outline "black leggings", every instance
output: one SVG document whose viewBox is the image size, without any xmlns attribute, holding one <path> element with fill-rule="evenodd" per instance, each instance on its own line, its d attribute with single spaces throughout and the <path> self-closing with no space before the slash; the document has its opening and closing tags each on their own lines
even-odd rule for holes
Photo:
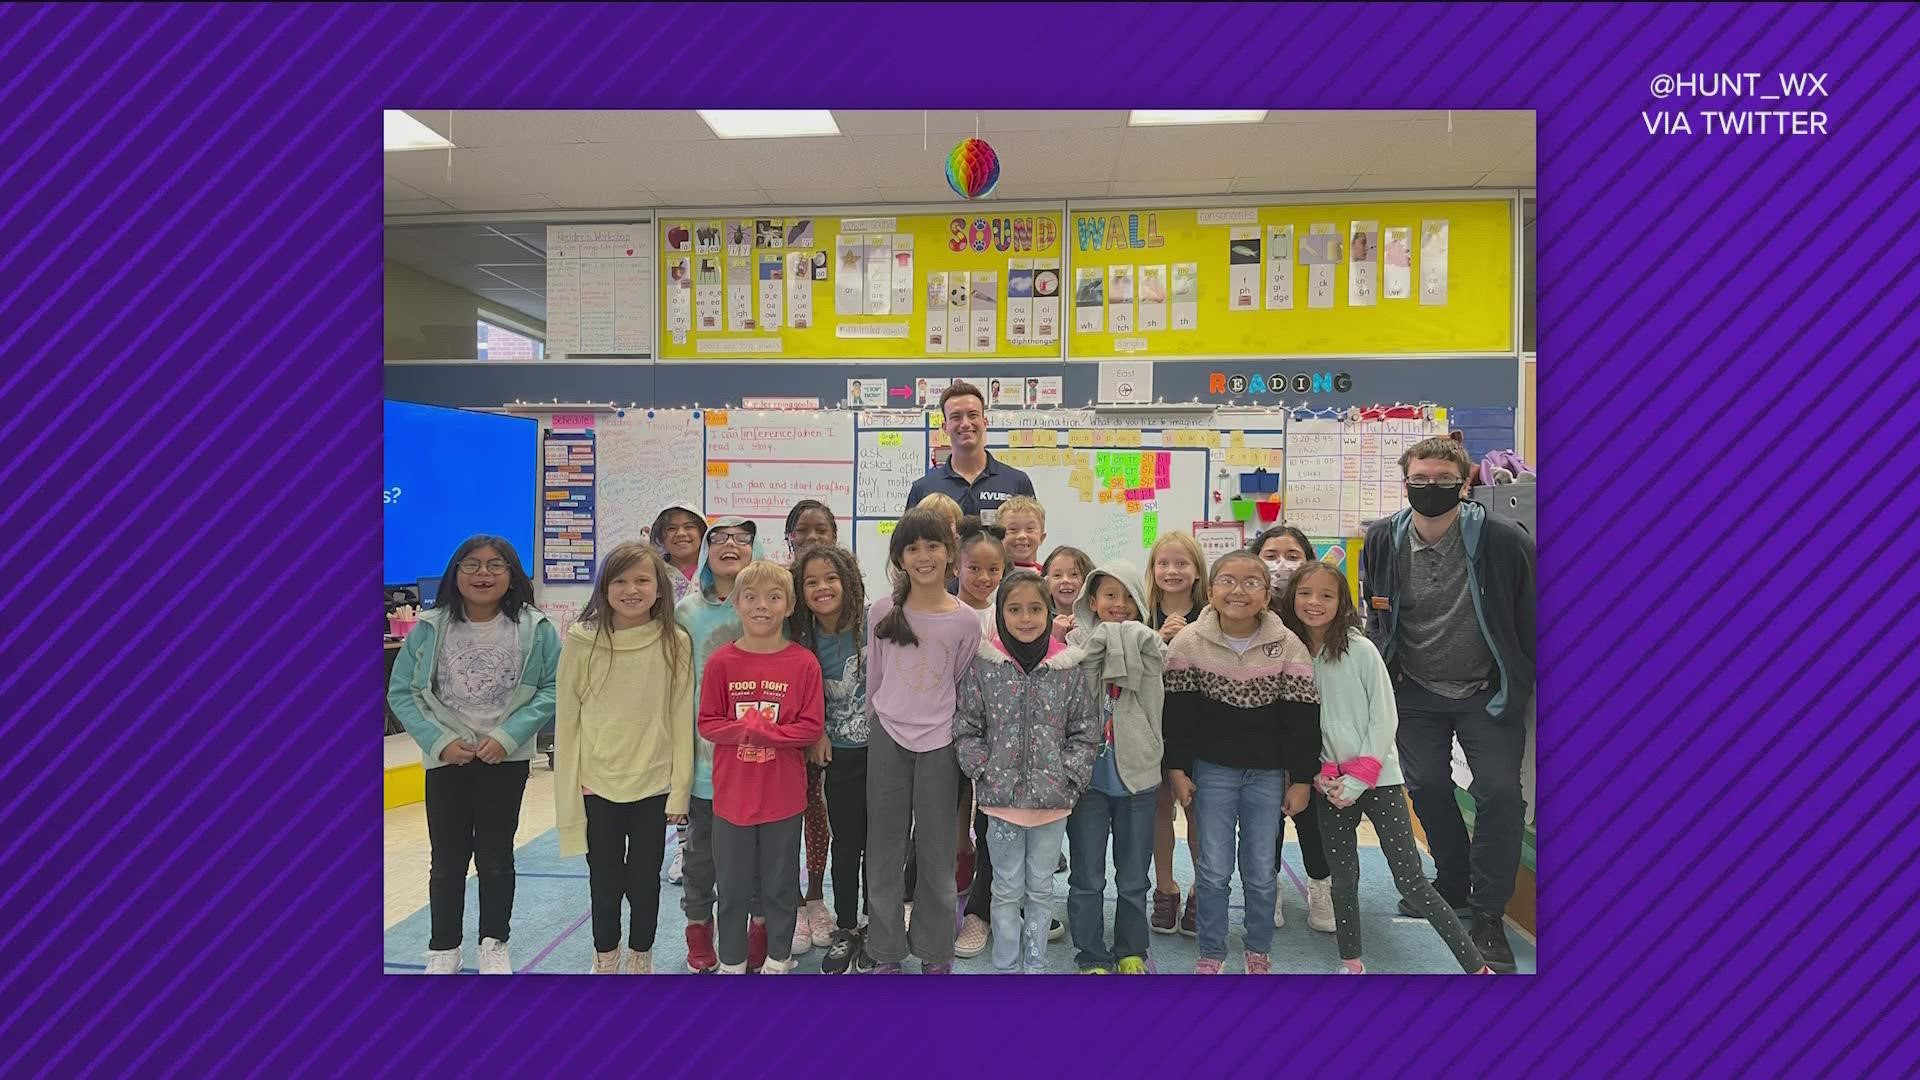
<svg viewBox="0 0 1920 1080">
<path fill-rule="evenodd" d="M 529 773 L 528 761 L 508 761 L 491 766 L 477 761 L 464 765 L 440 765 L 425 771 L 425 803 L 431 850 L 429 897 L 431 927 L 429 949 L 442 952 L 462 945 L 467 873 L 470 862 L 477 873 L 479 900 L 479 937 L 509 941 L 515 882 L 513 843 Z"/>
<path fill-rule="evenodd" d="M 863 868 L 867 843 L 867 749 L 863 748 L 834 748 L 832 759 L 824 771 L 824 792 L 830 828 L 830 855 L 836 926 L 844 930 L 857 929 L 863 905 Z"/>
<path fill-rule="evenodd" d="M 655 937 L 659 905 L 659 878 L 665 847 L 665 794 L 634 802 L 613 802 L 591 794 L 585 796 L 585 805 L 593 940 L 596 953 L 617 950 L 620 940 L 622 899 L 626 900 L 630 910 L 628 947 L 637 952 L 651 952 Z"/>
<path fill-rule="evenodd" d="M 1317 881 L 1327 880 L 1331 874 L 1322 831 L 1318 823 L 1317 808 L 1320 800 L 1310 799 L 1305 809 L 1292 818 L 1300 847 L 1302 861 L 1308 877 Z M 1287 820 L 1283 814 L 1280 830 L 1276 833 L 1276 867 L 1284 862 Z"/>
</svg>

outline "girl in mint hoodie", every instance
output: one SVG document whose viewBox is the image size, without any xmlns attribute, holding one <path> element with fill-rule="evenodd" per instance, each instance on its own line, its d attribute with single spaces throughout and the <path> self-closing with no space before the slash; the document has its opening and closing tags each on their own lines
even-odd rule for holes
<svg viewBox="0 0 1920 1080">
<path fill-rule="evenodd" d="M 429 974 L 456 974 L 461 968 L 466 873 L 470 861 L 477 871 L 479 895 L 479 969 L 482 974 L 511 973 L 507 942 L 515 885 L 513 842 L 538 732 L 554 721 L 559 640 L 554 626 L 534 605 L 533 586 L 511 544 L 497 536 L 476 535 L 463 542 L 446 565 L 436 602 L 407 637 L 395 661 L 388 690 L 388 705 L 422 749 L 427 820 L 431 845 Z"/>
<path fill-rule="evenodd" d="M 729 600 L 737 574 L 761 554 L 754 522 L 742 516 L 722 516 L 711 520 L 703 540 L 697 591 L 691 591 L 675 605 L 675 621 L 689 634 L 692 644 L 693 713 L 684 719 L 689 726 L 696 725 L 699 707 L 699 690 L 708 660 L 719 648 L 741 637 L 740 617 Z M 688 812 L 689 830 L 684 842 L 682 907 L 685 915 L 689 971 L 702 974 L 715 972 L 720 964 L 714 943 L 715 875 L 712 842 L 713 819 L 713 744 L 696 738 L 695 769 Z M 766 958 L 765 923 L 757 919 L 749 931 L 749 967 L 757 971 Z"/>
<path fill-rule="evenodd" d="M 1317 816 L 1332 873 L 1331 892 L 1341 964 L 1335 974 L 1362 974 L 1356 833 L 1362 812 L 1372 822 L 1400 895 L 1435 928 L 1467 973 L 1491 973 L 1465 928 L 1425 875 L 1411 832 L 1396 748 L 1397 717 L 1390 673 L 1376 648 L 1361 631 L 1344 574 L 1327 563 L 1309 563 L 1292 576 L 1281 618 L 1309 649 L 1320 699 L 1321 769 L 1314 782 Z"/>
</svg>

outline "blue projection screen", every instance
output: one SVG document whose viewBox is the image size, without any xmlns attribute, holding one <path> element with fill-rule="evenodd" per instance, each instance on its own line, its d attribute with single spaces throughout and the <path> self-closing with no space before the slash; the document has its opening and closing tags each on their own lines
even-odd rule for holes
<svg viewBox="0 0 1920 1080">
<path fill-rule="evenodd" d="M 459 542 L 479 532 L 502 536 L 514 545 L 524 568 L 534 566 L 539 432 L 536 420 L 388 400 L 384 404 L 384 582 L 409 583 L 426 576 L 439 577 Z"/>
</svg>

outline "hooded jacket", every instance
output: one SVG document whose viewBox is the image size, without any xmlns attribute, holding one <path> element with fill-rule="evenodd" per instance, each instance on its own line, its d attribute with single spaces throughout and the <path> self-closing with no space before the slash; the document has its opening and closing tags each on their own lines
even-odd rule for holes
<svg viewBox="0 0 1920 1080">
<path fill-rule="evenodd" d="M 1479 503 L 1463 502 L 1460 507 L 1461 536 L 1467 558 L 1468 579 L 1478 626 L 1495 661 L 1499 686 L 1486 707 L 1489 714 L 1503 720 L 1520 718 L 1533 696 L 1535 685 L 1535 543 L 1531 536 L 1512 522 L 1490 517 Z M 1397 614 L 1405 604 L 1405 585 L 1399 578 L 1399 554 L 1407 544 L 1413 511 L 1405 508 L 1369 528 L 1362 553 L 1368 636 L 1396 677 L 1400 674 L 1396 653 Z"/>
<path fill-rule="evenodd" d="M 681 573 L 671 562 L 664 541 L 665 522 L 668 514 L 674 511 L 681 511 L 691 514 L 701 523 L 702 539 L 702 549 L 699 556 L 698 568 L 704 569 L 705 563 L 704 535 L 708 528 L 705 516 L 699 508 L 687 503 L 678 503 L 663 509 L 654 521 L 649 533 L 653 547 L 667 563 L 676 603 L 683 599 L 696 585 L 699 571 L 691 578 Z"/>
<path fill-rule="evenodd" d="M 1164 746 L 1162 730 L 1164 649 L 1158 633 L 1139 621 L 1102 623 L 1094 613 L 1092 603 L 1101 579 L 1107 576 L 1121 583 L 1142 612 L 1146 611 L 1144 579 L 1139 569 L 1129 562 L 1117 559 L 1090 572 L 1073 607 L 1077 626 L 1067 637 L 1067 650 L 1059 655 L 1059 662 L 1080 665 L 1096 695 L 1107 693 L 1110 686 L 1118 686 L 1121 692 L 1114 709 L 1115 765 L 1122 783 L 1135 794 L 1155 789 L 1160 782 Z"/>
<path fill-rule="evenodd" d="M 703 537 L 700 553 L 700 565 L 696 577 L 697 589 L 689 591 L 675 606 L 676 621 L 687 631 L 692 642 L 692 684 L 694 688 L 692 710 L 683 721 L 691 727 L 697 725 L 700 689 L 708 659 L 722 646 L 738 639 L 742 632 L 741 623 L 733 604 L 715 593 L 715 580 L 709 561 L 709 548 Z M 703 738 L 697 738 L 692 798 L 713 800 L 712 773 L 714 746 Z M 763 557 L 757 531 L 747 561 Z"/>
<path fill-rule="evenodd" d="M 684 630 L 674 629 L 676 663 L 669 665 L 661 621 L 600 635 L 594 626 L 575 622 L 565 637 L 558 673 L 554 769 L 556 824 L 563 857 L 586 852 L 585 790 L 612 802 L 631 803 L 667 793 L 666 814 L 687 814 L 694 759 L 694 731 L 682 720 L 692 709 L 693 690 L 690 672 L 690 643 Z"/>
<path fill-rule="evenodd" d="M 1070 658 L 1060 659 L 1067 647 L 1051 639 L 1046 659 L 1028 673 L 1007 655 L 997 635 L 981 642 L 974 661 L 960 682 L 954 726 L 954 743 L 960 770 L 975 781 L 976 800 L 981 807 L 1044 810 L 1070 810 L 1089 785 L 1099 745 L 1099 710 L 1086 674 Z"/>
<path fill-rule="evenodd" d="M 387 699 L 398 720 L 421 748 L 424 769 L 445 766 L 440 754 L 457 739 L 476 743 L 479 737 L 436 697 L 433 684 L 439 641 L 451 614 L 445 609 L 433 608 L 421 613 L 419 624 L 409 633 L 394 662 Z M 517 621 L 518 642 L 523 663 L 519 682 L 510 695 L 506 717 L 488 735 L 500 744 L 508 760 L 532 760 L 536 747 L 535 735 L 555 718 L 556 674 L 560 649 L 557 631 L 546 615 L 530 604 L 521 606 Z"/>
<path fill-rule="evenodd" d="M 1286 771 L 1289 783 L 1308 784 L 1320 769 L 1320 703 L 1312 661 L 1304 644 L 1270 610 L 1262 609 L 1251 641 L 1244 652 L 1237 652 L 1227 643 L 1217 611 L 1210 607 L 1177 634 L 1169 648 L 1166 673 L 1167 767 L 1192 774 L 1196 759 L 1235 769 Z"/>
</svg>

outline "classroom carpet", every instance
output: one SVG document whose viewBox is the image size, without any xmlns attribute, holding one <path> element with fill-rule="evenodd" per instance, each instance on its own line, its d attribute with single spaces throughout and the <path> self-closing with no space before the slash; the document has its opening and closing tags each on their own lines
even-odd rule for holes
<svg viewBox="0 0 1920 1080">
<path fill-rule="evenodd" d="M 588 972 L 592 957 L 585 856 L 564 858 L 558 853 L 557 832 L 551 830 L 522 846 L 516 853 L 517 878 L 511 947 L 516 974 L 571 974 Z M 1398 894 L 1379 848 L 1360 846 L 1363 956 L 1370 974 L 1459 974 L 1459 967 L 1440 937 L 1426 922 L 1397 916 Z M 1312 930 L 1306 924 L 1306 881 L 1296 844 L 1289 843 L 1281 874 L 1286 925 L 1273 931 L 1271 957 L 1275 974 L 1330 974 L 1339 961 L 1334 935 Z M 680 888 L 662 876 L 659 923 L 653 953 L 656 974 L 686 974 L 685 920 L 679 906 Z M 422 907 L 385 933 L 384 970 L 391 974 L 422 973 L 429 930 L 429 913 Z M 1151 934 L 1151 965 L 1158 974 L 1190 974 L 1199 955 L 1197 941 L 1182 934 Z M 1237 875 L 1231 887 L 1227 974 L 1244 972 L 1243 900 Z M 465 973 L 475 972 L 477 881 L 470 875 L 467 884 Z M 1071 935 L 1048 946 L 1049 973 L 1076 974 Z M 1510 927 L 1508 933 L 1520 974 L 1532 974 L 1537 967 L 1534 947 Z M 975 958 L 954 960 L 956 974 L 993 974 L 990 941 L 987 951 Z M 1192 887 L 1192 863 L 1183 837 L 1177 843 L 1175 878 L 1185 892 Z M 817 974 L 826 949 L 816 948 L 798 956 L 795 974 Z M 1068 874 L 1055 875 L 1055 916 L 1065 922 Z M 1109 880 L 1105 904 L 1107 933 L 1111 937 L 1115 892 Z M 918 971 L 919 963 L 910 957 L 902 967 L 908 974 Z M 427 873 L 424 866 L 388 871 Z M 665 861 L 672 860 L 674 845 L 670 837 Z M 830 880 L 825 890 L 830 911 L 832 895 Z"/>
</svg>

